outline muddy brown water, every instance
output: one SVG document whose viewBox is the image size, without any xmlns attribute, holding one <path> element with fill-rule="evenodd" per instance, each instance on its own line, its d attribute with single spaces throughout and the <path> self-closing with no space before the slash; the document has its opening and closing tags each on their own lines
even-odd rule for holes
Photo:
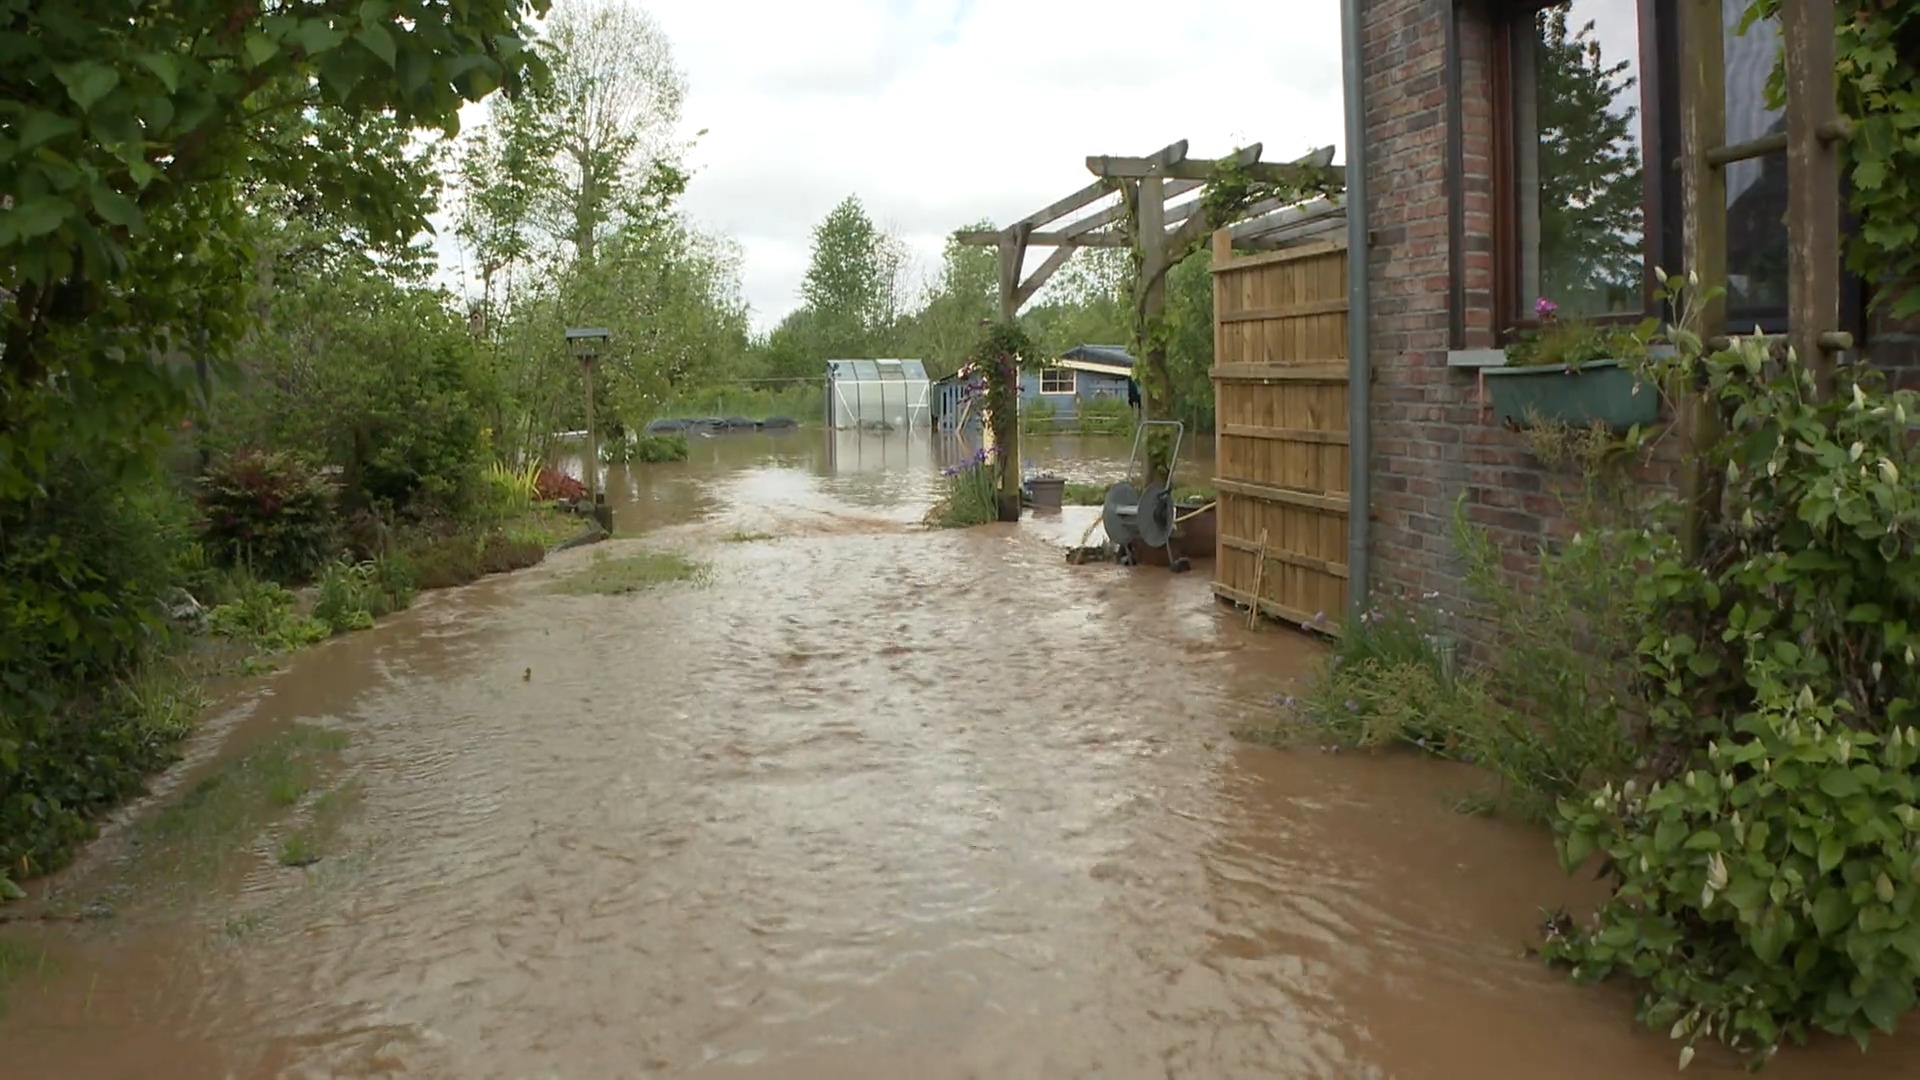
<svg viewBox="0 0 1920 1080">
<path fill-rule="evenodd" d="M 129 903 L 107 922 L 6 931 L 47 946 L 49 969 L 14 982 L 0 1027 L 0 1078 L 208 1077 L 1353 1078 L 1654 1077 L 1673 1072 L 1675 1046 L 1636 1027 L 1623 991 L 1572 987 L 1522 954 L 1544 907 L 1594 895 L 1561 875 L 1542 833 L 1450 811 L 1481 779 L 1428 761 L 1262 750 L 1229 737 L 1314 660 L 1315 645 L 1289 630 L 1250 631 L 1210 599 L 1204 562 L 1190 575 L 1063 563 L 1087 512 L 963 532 L 919 532 L 944 453 L 927 440 L 802 432 L 700 440 L 688 465 L 613 470 L 607 479 L 626 547 L 686 550 L 712 562 L 711 581 L 618 597 L 563 597 L 546 587 L 595 555 L 570 551 L 529 572 L 434 596 L 377 628 L 300 654 L 282 672 L 238 688 L 168 789 L 296 719 L 351 732 L 344 767 L 362 795 L 348 827 L 351 854 L 292 871 L 263 856 L 243 877 L 178 903 Z M 1909 1037 L 1860 1054 L 1847 1044 L 1792 1052 L 1768 1071 L 1782 1078 L 1913 1076 L 1920 1057 Z M 1085 480 L 1112 476 L 1114 445 L 1059 439 L 1028 454 Z M 121 834 L 112 829 L 56 890 L 113 875 Z M 1732 1064 L 1703 1056 L 1689 1074 L 1737 1075 Z"/>
</svg>

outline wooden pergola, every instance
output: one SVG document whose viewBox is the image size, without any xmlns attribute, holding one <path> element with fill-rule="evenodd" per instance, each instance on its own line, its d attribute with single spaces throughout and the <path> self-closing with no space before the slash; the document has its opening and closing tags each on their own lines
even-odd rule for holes
<svg viewBox="0 0 1920 1080">
<path fill-rule="evenodd" d="M 1322 198 L 1301 205 L 1276 199 L 1260 201 L 1240 211 L 1232 222 L 1208 222 L 1204 199 L 1205 184 L 1223 167 L 1239 167 L 1250 179 L 1279 183 L 1302 181 L 1329 168 L 1335 150 L 1328 145 L 1290 163 L 1261 162 L 1262 146 L 1257 143 L 1220 159 L 1189 159 L 1186 139 L 1143 157 L 1089 156 L 1085 166 L 1097 178 L 1084 188 L 998 230 L 960 232 L 954 237 L 963 244 L 998 248 L 1000 315 L 1010 321 L 1080 248 L 1128 248 L 1138 235 L 1143 255 L 1142 279 L 1161 283 L 1172 264 L 1199 248 L 1215 228 L 1230 227 L 1236 248 L 1274 249 L 1335 225 L 1342 206 L 1338 199 Z M 1053 249 L 1032 273 L 1023 273 L 1029 252 L 1036 248 Z"/>
<path fill-rule="evenodd" d="M 1089 155 L 1085 165 L 1095 179 L 1085 187 L 999 230 L 961 231 L 954 238 L 962 244 L 996 248 L 999 256 L 998 298 L 1001 320 L 1010 321 L 1081 248 L 1138 248 L 1139 270 L 1132 297 L 1136 325 L 1146 325 L 1165 313 L 1165 279 L 1171 268 L 1201 248 L 1217 230 L 1228 229 L 1235 249 L 1276 249 L 1314 234 L 1343 227 L 1343 201 L 1335 196 L 1305 201 L 1276 197 L 1230 208 L 1222 221 L 1220 206 L 1208 206 L 1207 185 L 1227 171 L 1250 182 L 1304 190 L 1332 175 L 1333 146 L 1322 147 L 1293 162 L 1262 162 L 1263 145 L 1256 143 L 1220 159 L 1190 159 L 1185 139 L 1143 157 Z M 1002 454 L 1002 498 L 1018 494 L 1017 448 L 1007 447 Z M 1024 266 L 1034 248 L 1052 249 L 1031 273 Z M 1149 410 L 1163 409 L 1167 403 L 1148 400 Z"/>
</svg>

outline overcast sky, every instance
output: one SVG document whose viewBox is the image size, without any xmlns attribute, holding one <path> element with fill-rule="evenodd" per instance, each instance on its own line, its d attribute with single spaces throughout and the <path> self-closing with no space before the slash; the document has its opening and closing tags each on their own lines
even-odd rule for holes
<svg viewBox="0 0 1920 1080">
<path fill-rule="evenodd" d="M 879 225 L 907 240 L 924 272 L 934 265 L 947 232 L 976 219 L 1010 222 L 1090 182 L 1083 160 L 1090 154 L 1143 154 L 1185 137 L 1194 156 L 1214 156 L 1251 141 L 1263 141 L 1269 160 L 1283 160 L 1341 140 L 1340 25 L 1335 0 L 668 0 L 641 4 L 663 25 L 690 84 L 683 128 L 709 132 L 696 146 L 684 209 L 704 227 L 732 236 L 744 248 L 743 285 L 757 327 L 768 328 L 796 306 L 814 225 L 842 198 L 857 193 Z"/>
</svg>

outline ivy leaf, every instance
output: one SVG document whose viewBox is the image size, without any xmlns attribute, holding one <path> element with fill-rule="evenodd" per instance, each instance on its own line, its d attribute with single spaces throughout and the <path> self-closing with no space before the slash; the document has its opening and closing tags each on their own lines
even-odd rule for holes
<svg viewBox="0 0 1920 1080">
<path fill-rule="evenodd" d="M 9 211 L 0 211 L 0 220 L 9 223 L 21 239 L 29 239 L 51 233 L 59 229 L 66 219 L 74 210 L 73 205 L 65 199 L 48 195 L 24 200 L 18 203 Z"/>
<path fill-rule="evenodd" d="M 245 40 L 244 49 L 250 66 L 257 67 L 268 62 L 279 52 L 279 44 L 272 38 L 262 33 L 255 32 L 248 35 Z"/>
<path fill-rule="evenodd" d="M 1861 780 L 1849 769 L 1830 769 L 1823 774 L 1819 782 L 1820 789 L 1835 800 L 1845 799 L 1859 794 L 1864 790 Z"/>
<path fill-rule="evenodd" d="M 1874 984 L 1861 1002 L 1861 1011 L 1874 1026 L 1884 1033 L 1891 1034 L 1898 1018 L 1914 1008 L 1916 999 L 1913 981 L 1909 979 L 1882 979 Z"/>
<path fill-rule="evenodd" d="M 56 72 L 61 81 L 67 87 L 70 98 L 84 111 L 90 111 L 92 107 L 119 85 L 120 77 L 118 71 L 102 63 L 91 61 L 84 61 L 59 67 Z"/>
<path fill-rule="evenodd" d="M 1831 872 L 1845 857 L 1846 846 L 1837 836 L 1829 836 L 1821 840 L 1818 851 L 1818 869 L 1823 874 Z"/>
<path fill-rule="evenodd" d="M 1847 925 L 1854 916 L 1854 908 L 1842 887 L 1830 887 L 1821 892 L 1813 906 L 1813 918 L 1815 926 L 1821 935 L 1831 935 Z"/>
<path fill-rule="evenodd" d="M 367 23 L 355 36 L 358 41 L 390 67 L 395 66 L 397 55 L 396 45 L 389 31 L 383 25 L 376 23 Z"/>
<path fill-rule="evenodd" d="M 1853 182 L 1856 187 L 1865 190 L 1876 190 L 1882 187 L 1886 178 L 1886 166 L 1884 161 L 1870 158 L 1857 162 L 1853 170 Z"/>
<path fill-rule="evenodd" d="M 297 32 L 299 43 L 308 55 L 312 56 L 327 52 L 339 46 L 348 36 L 346 31 L 334 27 L 326 18 L 316 18 L 303 21 Z"/>
<path fill-rule="evenodd" d="M 150 53 L 139 56 L 138 62 L 149 70 L 161 83 L 170 94 L 177 92 L 181 73 L 179 60 L 175 56 L 159 53 Z"/>
<path fill-rule="evenodd" d="M 96 182 L 91 187 L 90 192 L 96 213 L 106 221 L 130 231 L 140 231 L 145 225 L 144 217 L 133 202 L 123 194 L 104 184 Z"/>
<path fill-rule="evenodd" d="M 23 152 L 77 131 L 80 125 L 75 119 L 49 112 L 36 110 L 28 112 L 19 132 L 19 150 Z"/>
</svg>

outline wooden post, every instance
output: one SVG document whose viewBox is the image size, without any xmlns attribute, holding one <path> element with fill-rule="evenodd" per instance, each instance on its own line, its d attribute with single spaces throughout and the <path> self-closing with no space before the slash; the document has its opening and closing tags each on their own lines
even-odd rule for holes
<svg viewBox="0 0 1920 1080">
<path fill-rule="evenodd" d="M 1166 302 L 1166 276 L 1169 270 L 1164 177 L 1155 172 L 1138 180 L 1135 234 L 1140 254 L 1140 280 L 1136 285 L 1136 323 L 1142 330 L 1141 354 L 1135 362 L 1146 367 L 1146 378 L 1142 380 L 1143 420 L 1162 420 L 1172 418 L 1172 391 L 1164 336 L 1154 332 L 1163 324 Z M 1165 474 L 1170 463 L 1160 441 L 1149 434 L 1145 441 L 1148 463 L 1145 484 L 1171 479 Z"/>
<path fill-rule="evenodd" d="M 1019 521 L 1021 505 L 1020 491 L 1021 483 L 1017 406 L 1018 394 L 1018 366 L 1026 358 L 1016 358 L 1015 386 L 1016 416 L 1012 418 L 999 418 L 990 410 L 984 414 L 985 445 L 998 456 L 998 516 L 1002 522 Z M 1001 321 L 1010 323 L 1016 319 L 1020 305 L 1020 277 L 1024 262 L 1031 225 L 1016 225 L 1001 234 L 999 245 L 999 295 Z M 1004 425 L 1004 443 L 990 431 L 997 424 Z"/>
<path fill-rule="evenodd" d="M 593 358 L 589 356 L 582 359 L 583 381 L 586 396 L 585 411 L 587 438 L 587 455 L 583 470 L 585 474 L 589 506 L 595 506 L 598 502 L 598 444 L 594 404 L 594 392 L 592 376 Z"/>
<path fill-rule="evenodd" d="M 1840 167 L 1837 141 L 1828 138 L 1838 125 L 1834 75 L 1836 18 L 1833 0 L 1781 0 L 1780 15 L 1784 41 L 1788 139 L 1789 338 L 1797 358 L 1815 374 L 1815 394 L 1824 400 L 1833 391 L 1834 355 L 1821 344 L 1823 334 L 1839 329 L 1838 256 L 1840 239 Z"/>
<path fill-rule="evenodd" d="M 1680 29 L 1681 165 L 1684 266 L 1675 271 L 1695 275 L 1703 288 L 1718 288 L 1726 283 L 1726 191 L 1724 173 L 1709 163 L 1707 153 L 1725 145 L 1725 77 L 1722 0 L 1679 0 Z M 1703 387 L 1692 381 L 1672 387 L 1683 439 L 1682 494 L 1687 510 L 1682 542 L 1689 556 L 1699 552 L 1707 522 L 1718 507 L 1718 473 L 1709 467 L 1705 454 L 1721 438 L 1717 406 L 1706 399 Z M 1725 304 L 1723 296 L 1704 302 L 1695 301 L 1701 336 L 1707 340 L 1724 332 Z"/>
</svg>

